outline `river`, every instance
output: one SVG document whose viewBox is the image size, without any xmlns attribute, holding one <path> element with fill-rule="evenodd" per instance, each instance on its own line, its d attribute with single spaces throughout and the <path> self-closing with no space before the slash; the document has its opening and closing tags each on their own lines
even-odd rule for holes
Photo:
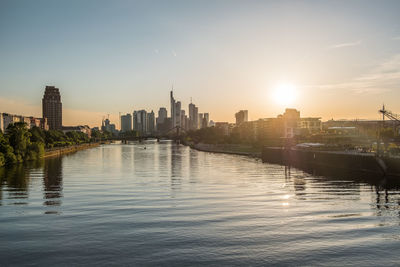
<svg viewBox="0 0 400 267">
<path fill-rule="evenodd" d="M 123 266 L 163 265 L 172 266 L 192 265 L 223 266 L 258 266 L 273 265 L 296 266 L 306 265 L 333 266 L 355 265 L 360 266 L 385 266 L 398 265 L 400 258 L 400 187 L 383 183 L 373 184 L 362 179 L 316 176 L 294 168 L 265 163 L 249 157 L 202 152 L 168 142 L 147 141 L 142 143 L 104 145 L 32 164 L 0 169 L 0 266 L 26 265 Z"/>
</svg>

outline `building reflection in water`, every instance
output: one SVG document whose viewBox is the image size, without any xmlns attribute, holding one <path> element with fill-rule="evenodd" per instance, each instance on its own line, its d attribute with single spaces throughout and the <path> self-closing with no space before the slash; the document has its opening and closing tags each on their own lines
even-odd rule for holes
<svg viewBox="0 0 400 267">
<path fill-rule="evenodd" d="M 315 167 L 313 168 L 299 168 L 307 174 L 312 175 L 308 178 L 303 178 L 304 186 L 294 178 L 294 187 L 297 196 L 301 190 L 305 190 L 305 181 L 307 181 L 310 186 L 314 188 L 314 190 L 318 188 L 322 196 L 320 199 L 326 198 L 329 201 L 332 197 L 341 198 L 346 198 L 353 201 L 361 199 L 361 191 L 363 191 L 362 187 L 370 184 L 370 192 L 375 192 L 374 198 L 371 202 L 371 206 L 374 210 L 375 216 L 381 216 L 390 218 L 395 217 L 400 218 L 400 195 L 398 192 L 400 188 L 400 180 L 396 177 L 387 177 L 371 173 L 349 171 L 336 168 Z M 289 166 L 285 166 L 285 179 L 287 183 L 294 176 L 291 175 Z M 315 186 L 316 183 L 321 185 Z"/>
<path fill-rule="evenodd" d="M 198 171 L 199 161 L 199 152 L 193 149 L 190 149 L 189 152 L 189 175 L 190 183 L 196 183 L 197 181 L 198 174 L 199 170 Z"/>
<path fill-rule="evenodd" d="M 375 203 L 376 201 L 375 210 L 375 214 L 378 216 L 387 216 L 391 217 L 396 216 L 400 218 L 400 196 L 398 192 L 400 185 L 398 181 L 395 181 L 395 183 L 387 184 L 385 180 L 384 182 L 374 186 L 375 192 Z"/>
<path fill-rule="evenodd" d="M 184 148 L 177 144 L 171 143 L 171 150 L 170 148 L 171 154 L 171 188 L 174 190 L 179 189 L 181 185 L 182 173 L 182 149 Z"/>
<path fill-rule="evenodd" d="M 62 192 L 63 188 L 62 165 L 62 157 L 57 157 L 55 158 L 51 158 L 46 160 L 44 166 L 43 180 L 44 196 L 45 201 L 44 202 L 44 206 L 61 206 L 61 198 L 63 197 Z M 55 213 L 50 211 L 49 211 L 45 213 Z"/>
</svg>

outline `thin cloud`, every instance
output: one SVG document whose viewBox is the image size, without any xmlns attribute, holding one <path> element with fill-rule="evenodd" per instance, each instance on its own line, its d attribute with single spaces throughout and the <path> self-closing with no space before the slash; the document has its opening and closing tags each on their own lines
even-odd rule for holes
<svg viewBox="0 0 400 267">
<path fill-rule="evenodd" d="M 396 89 L 400 89 L 400 54 L 397 54 L 388 60 L 382 63 L 375 68 L 369 72 L 363 75 L 356 77 L 350 81 L 342 83 L 321 85 L 317 86 L 310 86 L 310 88 L 315 88 L 323 90 L 347 90 L 356 94 L 380 94 L 392 91 Z"/>
<path fill-rule="evenodd" d="M 396 36 L 396 37 L 391 38 L 394 40 L 400 40 L 400 36 Z"/>
<path fill-rule="evenodd" d="M 361 40 L 360 40 L 353 42 L 343 43 L 332 45 L 327 47 L 327 49 L 335 49 L 348 47 L 357 46 L 361 44 L 362 43 Z"/>
</svg>

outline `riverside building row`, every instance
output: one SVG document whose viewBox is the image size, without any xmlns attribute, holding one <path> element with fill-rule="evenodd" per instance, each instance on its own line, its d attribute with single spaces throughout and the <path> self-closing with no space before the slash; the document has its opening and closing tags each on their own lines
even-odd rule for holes
<svg viewBox="0 0 400 267">
<path fill-rule="evenodd" d="M 236 123 L 220 122 L 215 122 L 215 127 L 220 129 L 224 135 L 236 134 L 242 139 L 246 139 L 249 141 L 278 138 L 284 138 L 288 139 L 296 137 L 300 137 L 318 135 L 337 137 L 356 137 L 363 136 L 376 137 L 377 132 L 382 128 L 391 129 L 393 136 L 400 136 L 400 126 L 394 121 L 370 120 L 329 120 L 324 122 L 318 117 L 300 117 L 300 111 L 293 109 L 286 109 L 284 113 L 274 118 L 264 118 L 252 121 L 247 121 L 248 111 L 243 109 L 235 114 Z"/>
<path fill-rule="evenodd" d="M 229 135 L 233 133 L 237 134 L 242 138 L 252 139 L 273 138 L 292 138 L 299 135 L 320 133 L 322 129 L 322 125 L 321 118 L 313 117 L 300 118 L 300 112 L 295 109 L 286 109 L 284 113 L 274 118 L 264 118 L 253 121 L 248 121 L 248 110 L 241 110 L 235 114 L 236 123 L 220 122 L 216 122 L 215 126 L 221 129 L 225 135 Z"/>
<path fill-rule="evenodd" d="M 34 127 L 38 127 L 44 130 L 48 130 L 49 129 L 48 125 L 47 120 L 46 118 L 38 118 L 31 116 L 26 116 L 18 115 L 7 113 L 0 113 L 0 130 L 4 133 L 9 125 L 15 123 L 21 122 L 26 124 L 29 129 Z"/>
</svg>

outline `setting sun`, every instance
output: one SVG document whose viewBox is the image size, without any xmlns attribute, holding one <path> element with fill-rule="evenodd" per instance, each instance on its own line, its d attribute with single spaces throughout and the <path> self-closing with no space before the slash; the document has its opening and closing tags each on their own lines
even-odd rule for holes
<svg viewBox="0 0 400 267">
<path fill-rule="evenodd" d="M 295 86 L 293 84 L 289 83 L 281 83 L 276 86 L 275 87 L 272 96 L 275 102 L 280 105 L 287 105 L 291 104 L 296 100 L 297 96 L 297 90 Z"/>
</svg>

